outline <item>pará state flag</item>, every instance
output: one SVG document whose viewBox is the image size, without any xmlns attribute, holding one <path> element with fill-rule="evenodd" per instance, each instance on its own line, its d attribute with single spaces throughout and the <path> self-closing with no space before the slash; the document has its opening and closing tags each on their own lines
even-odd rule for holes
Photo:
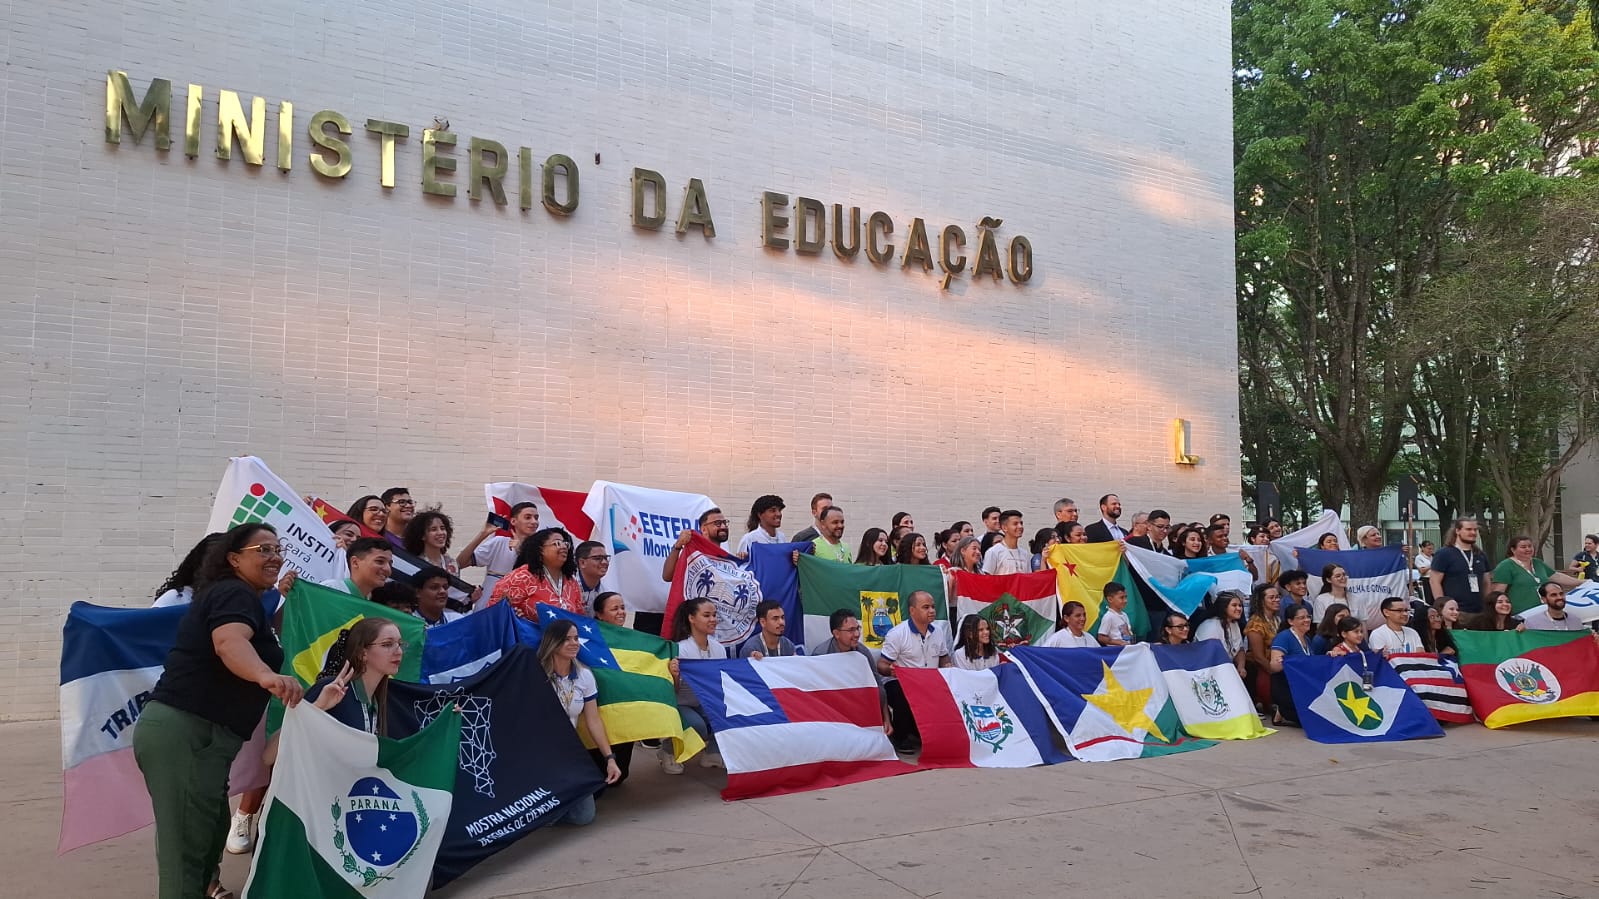
<svg viewBox="0 0 1599 899">
<path fill-rule="evenodd" d="M 237 525 L 247 523 L 266 523 L 276 528 L 284 554 L 284 567 L 298 571 L 301 578 L 316 581 L 347 577 L 348 571 L 343 551 L 338 549 L 327 525 L 286 482 L 274 474 L 262 460 L 253 456 L 231 458 L 217 490 L 208 526 L 208 532 L 224 532 Z"/>
<path fill-rule="evenodd" d="M 1177 645 L 1152 645 L 1152 649 L 1184 730 L 1192 736 L 1214 740 L 1237 740 L 1258 738 L 1275 732 L 1262 725 L 1253 703 L 1232 659 L 1219 641 L 1208 640 L 1197 643 Z"/>
<path fill-rule="evenodd" d="M 154 822 L 150 798 L 132 749 L 133 728 L 161 675 L 179 623 L 190 607 L 186 605 L 144 609 L 111 608 L 78 601 L 71 606 L 62 633 L 59 706 L 62 759 L 62 820 L 57 854 L 134 831 Z M 267 771 L 261 760 L 266 736 L 260 727 L 236 758 L 229 777 L 230 795 L 267 785 Z"/>
<path fill-rule="evenodd" d="M 417 897 L 428 891 L 432 867 L 450 817 L 458 747 L 461 739 L 461 716 L 447 709 L 431 726 L 403 740 L 380 737 L 344 725 L 307 701 L 287 711 L 279 738 L 279 756 L 261 820 L 258 844 L 244 892 L 245 899 L 301 899 L 305 897 Z"/>
<path fill-rule="evenodd" d="M 420 652 L 421 657 L 420 676 L 425 683 L 444 684 L 467 678 L 493 663 L 518 643 L 517 617 L 509 603 L 499 603 L 425 631 L 426 637 Z"/>
<path fill-rule="evenodd" d="M 1345 743 L 1393 741 L 1444 736 L 1442 729 L 1429 710 L 1378 652 L 1359 652 L 1343 656 L 1295 656 L 1284 660 L 1284 669 L 1305 736 L 1322 743 Z"/>
<path fill-rule="evenodd" d="M 648 612 L 663 612 L 669 597 L 669 584 L 660 578 L 664 561 L 681 531 L 697 529 L 699 515 L 716 506 L 708 496 L 596 480 L 589 491 L 581 511 L 594 522 L 590 538 L 605 544 L 612 557 L 610 568 L 602 581 L 604 589 L 622 593 L 631 609 Z"/>
<path fill-rule="evenodd" d="M 661 636 L 669 637 L 675 612 L 686 598 L 709 597 L 718 611 L 716 638 L 727 647 L 735 647 L 749 637 L 757 627 L 754 608 L 764 599 L 760 583 L 746 560 L 740 560 L 695 531 L 679 556 L 664 613 Z"/>
<path fill-rule="evenodd" d="M 285 656 L 281 674 L 294 676 L 307 688 L 320 676 L 330 650 L 343 632 L 365 617 L 382 617 L 395 623 L 407 648 L 395 679 L 414 682 L 421 679 L 421 661 L 425 654 L 426 630 L 420 618 L 301 578 L 292 587 L 283 607 L 283 623 L 280 640 Z M 275 698 L 268 704 L 267 733 L 276 733 L 284 710 L 281 702 Z"/>
<path fill-rule="evenodd" d="M 1058 731 L 1062 733 L 1073 756 L 1086 762 L 1156 756 L 1208 747 L 1214 742 L 1187 736 L 1151 648 L 1147 643 L 1095 649 L 1018 648 L 1012 654 Z"/>
<path fill-rule="evenodd" d="M 541 603 L 537 606 L 538 622 L 528 622 L 518 618 L 515 622 L 523 643 L 537 649 L 544 624 L 559 618 L 573 622 L 580 639 L 579 661 L 589 667 L 596 680 L 598 709 L 612 745 L 650 739 L 671 739 L 677 761 L 684 761 L 704 749 L 704 742 L 693 729 L 684 726 L 678 711 L 674 684 L 669 669 L 669 661 L 676 656 L 677 644 L 649 634 L 601 622 Z"/>
<path fill-rule="evenodd" d="M 1380 609 L 1382 601 L 1390 597 L 1408 597 L 1410 584 L 1408 564 L 1401 546 L 1387 546 L 1374 549 L 1331 551 L 1300 548 L 1298 557 L 1306 572 L 1308 597 L 1314 598 L 1321 593 L 1322 585 L 1321 573 L 1327 564 L 1335 564 L 1344 568 L 1348 576 L 1348 604 L 1353 615 L 1361 620 L 1369 630 L 1386 625 Z"/>
<path fill-rule="evenodd" d="M 1459 650 L 1461 669 L 1472 706 L 1486 727 L 1495 728 L 1540 719 L 1599 715 L 1599 646 L 1591 632 L 1510 631 L 1500 632 L 1457 630 L 1452 632 Z"/>
<path fill-rule="evenodd" d="M 801 597 L 805 620 L 804 630 L 811 642 L 819 645 L 831 636 L 827 619 L 837 609 L 849 610 L 859 618 L 863 629 L 862 643 L 875 653 L 890 630 L 906 618 L 910 594 L 919 590 L 928 591 L 934 598 L 937 614 L 933 625 L 948 634 L 949 619 L 942 568 L 930 565 L 862 566 L 818 558 L 803 553 L 798 560 Z"/>
<path fill-rule="evenodd" d="M 538 507 L 540 528 L 561 527 L 578 542 L 590 539 L 593 529 L 593 521 L 582 511 L 587 498 L 587 493 L 531 485 L 517 482 L 498 482 L 484 484 L 485 498 L 489 512 L 508 518 L 512 507 L 523 502 L 532 502 Z M 496 532 L 503 536 L 511 536 L 509 530 L 501 529 Z"/>
<path fill-rule="evenodd" d="M 957 668 L 927 669 L 899 668 L 896 673 L 917 723 L 922 742 L 919 766 L 923 768 L 946 767 L 995 767 L 1018 768 L 1069 761 L 1068 757 L 1053 745 L 1048 716 L 1018 667 L 1008 664 L 979 672 Z"/>
<path fill-rule="evenodd" d="M 857 652 L 813 656 L 718 661 L 681 659 L 680 671 L 697 695 L 715 736 L 729 776 L 721 797 L 730 800 L 806 791 L 911 772 L 917 769 L 899 760 L 884 731 L 880 694 L 870 664 Z"/>
<path fill-rule="evenodd" d="M 390 682 L 388 708 L 390 732 L 401 735 L 417 733 L 451 710 L 459 707 L 460 735 L 458 756 L 450 774 L 455 797 L 434 867 L 434 887 L 447 884 L 478 863 L 536 829 L 559 819 L 566 805 L 599 789 L 603 780 L 559 702 L 534 650 L 518 645 L 476 676 L 444 686 Z"/>
<path fill-rule="evenodd" d="M 1283 571 L 1304 569 L 1309 572 L 1308 566 L 1302 564 L 1295 554 L 1296 550 L 1314 547 L 1322 537 L 1328 534 L 1334 535 L 1340 550 L 1351 549 L 1347 534 L 1338 512 L 1331 510 L 1324 510 L 1318 518 L 1304 527 L 1289 533 L 1269 543 L 1269 549 Z"/>
<path fill-rule="evenodd" d="M 1056 573 L 1048 570 L 1025 574 L 997 575 L 976 574 L 958 570 L 954 572 L 957 626 L 969 615 L 976 615 L 990 622 L 992 638 L 996 646 L 1005 651 L 1019 645 L 1037 645 L 1054 632 L 1059 605 Z"/>
<path fill-rule="evenodd" d="M 795 551 L 803 554 L 812 552 L 815 546 L 809 542 L 772 544 L 752 543 L 749 549 L 749 567 L 759 583 L 763 599 L 780 603 L 785 614 L 786 630 L 785 635 L 797 646 L 805 646 L 807 637 L 804 627 L 803 608 L 800 601 L 798 571 L 793 559 Z M 818 642 L 824 642 L 831 635 L 824 633 Z"/>
<path fill-rule="evenodd" d="M 1440 723 L 1469 723 L 1475 720 L 1459 664 L 1452 656 L 1433 653 L 1391 653 L 1388 657 L 1389 663 Z"/>
<path fill-rule="evenodd" d="M 1207 598 L 1220 590 L 1218 579 L 1212 574 L 1196 571 L 1190 572 L 1188 563 L 1184 560 L 1123 543 L 1124 559 L 1141 580 L 1142 585 L 1153 591 L 1166 607 L 1191 617 Z"/>
</svg>

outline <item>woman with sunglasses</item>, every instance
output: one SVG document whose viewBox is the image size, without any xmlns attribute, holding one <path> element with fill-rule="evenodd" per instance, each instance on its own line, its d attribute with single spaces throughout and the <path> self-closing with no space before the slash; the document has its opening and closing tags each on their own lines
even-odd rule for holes
<svg viewBox="0 0 1599 899">
<path fill-rule="evenodd" d="M 195 578 L 195 596 L 179 625 L 161 676 L 141 714 L 133 738 L 134 755 L 151 796 L 156 826 L 156 851 L 159 899 L 231 896 L 218 882 L 219 862 L 229 829 L 228 778 L 235 756 L 254 731 L 272 695 L 293 707 L 302 697 L 302 687 L 295 678 L 277 674 L 285 656 L 263 605 L 263 594 L 276 584 L 284 562 L 276 530 L 261 523 L 234 526 L 210 551 Z"/>
</svg>

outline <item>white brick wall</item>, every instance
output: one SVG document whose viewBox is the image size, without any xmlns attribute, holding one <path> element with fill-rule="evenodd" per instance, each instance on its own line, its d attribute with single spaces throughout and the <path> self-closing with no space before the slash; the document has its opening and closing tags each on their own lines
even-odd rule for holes
<svg viewBox="0 0 1599 899">
<path fill-rule="evenodd" d="M 708 492 L 738 519 L 760 492 L 789 498 L 791 531 L 813 490 L 828 488 L 850 512 L 850 534 L 909 509 L 928 533 L 991 502 L 1022 507 L 1036 527 L 1063 491 L 1085 505 L 1115 489 L 1129 512 L 1160 502 L 1184 518 L 1237 510 L 1238 474 L 1227 5 L 903 1 L 801 4 L 417 2 L 239 5 L 62 0 L 9 6 L 0 71 L 0 514 L 0 718 L 54 715 L 60 625 L 70 601 L 141 604 L 203 528 L 227 456 L 255 452 L 298 488 L 342 501 L 397 483 L 476 520 L 484 480 L 517 479 L 580 490 L 597 478 Z M 889 212 L 900 252 L 912 216 L 925 218 L 934 244 L 944 223 L 967 230 L 970 274 L 980 216 L 1002 217 L 1001 240 L 1025 233 L 1036 250 L 1036 275 L 1027 287 L 959 280 L 942 294 L 934 276 L 761 249 L 759 199 L 766 189 Z M 517 209 L 513 158 L 509 208 L 466 200 L 465 141 L 473 135 L 574 157 L 582 173 L 582 205 L 569 220 Z M 106 69 L 125 69 L 141 95 L 153 77 L 174 80 L 173 151 L 102 140 Z M 673 220 L 689 177 L 704 179 L 718 230 L 714 240 L 632 230 L 628 186 L 633 165 L 663 172 Z M 267 166 L 213 158 L 217 91 L 268 99 Z M 420 193 L 420 132 L 438 114 L 461 136 L 460 196 L 450 202 Z M 324 107 L 350 117 L 355 170 L 341 183 L 312 174 L 305 125 Z M 361 128 L 368 117 L 409 123 L 393 191 L 378 187 L 378 142 Z M 186 83 L 205 86 L 201 157 L 181 153 Z M 277 101 L 295 103 L 294 170 L 274 169 Z M 1168 461 L 1171 418 L 1192 419 L 1196 469 Z"/>
</svg>

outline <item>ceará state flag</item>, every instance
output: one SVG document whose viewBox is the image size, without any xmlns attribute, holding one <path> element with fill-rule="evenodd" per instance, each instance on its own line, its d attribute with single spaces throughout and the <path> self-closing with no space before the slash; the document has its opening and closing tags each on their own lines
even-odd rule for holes
<svg viewBox="0 0 1599 899">
<path fill-rule="evenodd" d="M 680 660 L 681 675 L 693 689 L 712 728 L 729 776 L 722 798 L 731 800 L 812 790 L 910 772 L 917 769 L 899 760 L 885 733 L 879 690 L 870 665 L 861 654 L 851 652 L 812 657 L 791 657 L 719 661 Z"/>
</svg>

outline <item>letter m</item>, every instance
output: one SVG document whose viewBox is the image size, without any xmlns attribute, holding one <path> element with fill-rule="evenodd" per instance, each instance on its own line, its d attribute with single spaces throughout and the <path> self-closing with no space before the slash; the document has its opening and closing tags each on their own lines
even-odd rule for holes
<svg viewBox="0 0 1599 899">
<path fill-rule="evenodd" d="M 121 144 L 122 122 L 125 116 L 134 143 L 138 143 L 153 123 L 155 134 L 155 147 L 160 150 L 168 150 L 171 144 L 170 127 L 171 81 L 164 79 L 153 79 L 142 102 L 137 101 L 126 72 L 112 70 L 107 72 L 105 138 L 108 143 Z"/>
</svg>

